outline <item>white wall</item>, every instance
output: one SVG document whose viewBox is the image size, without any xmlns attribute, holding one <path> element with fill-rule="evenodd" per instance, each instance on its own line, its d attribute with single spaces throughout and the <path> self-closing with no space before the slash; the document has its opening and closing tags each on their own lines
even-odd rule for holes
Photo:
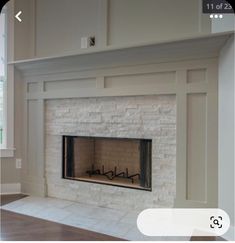
<svg viewBox="0 0 235 243">
<path fill-rule="evenodd" d="M 234 232 L 232 237 L 232 227 L 234 231 L 234 208 L 235 203 L 234 196 L 235 189 L 234 182 L 234 139 L 234 90 L 235 85 L 234 66 L 234 38 L 230 38 L 226 44 L 221 51 L 219 61 L 219 207 L 224 210 L 229 214 L 231 221 L 231 230 L 227 235 L 231 240 L 234 236 Z"/>
</svg>

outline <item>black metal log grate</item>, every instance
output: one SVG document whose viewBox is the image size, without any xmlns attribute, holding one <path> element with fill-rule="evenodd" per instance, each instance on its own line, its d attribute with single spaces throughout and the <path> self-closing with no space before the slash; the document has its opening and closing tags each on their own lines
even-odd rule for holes
<svg viewBox="0 0 235 243">
<path fill-rule="evenodd" d="M 101 175 L 106 176 L 109 180 L 113 180 L 118 177 L 121 178 L 123 178 L 131 180 L 132 183 L 134 183 L 134 178 L 138 178 L 139 181 L 140 179 L 140 174 L 138 173 L 129 175 L 128 169 L 127 167 L 125 173 L 124 171 L 117 173 L 117 168 L 115 165 L 114 170 L 113 170 L 106 171 L 103 164 L 102 166 L 102 169 L 95 169 L 95 167 L 93 163 L 91 169 L 85 172 L 90 176 L 88 177 L 92 177 L 92 175 Z"/>
</svg>

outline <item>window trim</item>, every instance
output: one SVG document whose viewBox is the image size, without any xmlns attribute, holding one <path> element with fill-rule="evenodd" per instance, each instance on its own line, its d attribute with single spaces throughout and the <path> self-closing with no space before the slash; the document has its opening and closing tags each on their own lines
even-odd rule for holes
<svg viewBox="0 0 235 243">
<path fill-rule="evenodd" d="M 5 143 L 0 149 L 0 156 L 1 158 L 10 157 L 14 157 L 14 150 L 15 152 L 14 143 L 14 67 L 13 65 L 9 65 L 7 64 L 6 73 L 7 71 L 7 80 L 5 86 L 5 95 L 6 93 L 4 100 L 5 105 L 4 118 L 4 131 Z M 6 49 L 7 53 L 7 63 L 10 62 L 14 60 L 14 5 L 14 1 L 12 0 L 7 3 L 6 27 L 7 35 L 7 45 Z"/>
</svg>

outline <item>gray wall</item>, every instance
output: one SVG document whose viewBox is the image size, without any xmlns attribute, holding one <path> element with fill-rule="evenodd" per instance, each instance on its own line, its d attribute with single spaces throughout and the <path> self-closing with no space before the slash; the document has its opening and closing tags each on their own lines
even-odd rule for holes
<svg viewBox="0 0 235 243">
<path fill-rule="evenodd" d="M 99 10 L 99 4 L 100 0 L 56 0 L 36 0 L 36 55 L 40 56 L 57 55 L 58 53 L 72 51 L 76 52 L 80 48 L 81 44 L 81 37 L 86 36 L 98 36 Z"/>
<path fill-rule="evenodd" d="M 14 138 L 16 151 L 15 149 L 15 157 L 13 158 L 2 158 L 1 161 L 1 184 L 5 184 L 18 183 L 20 182 L 20 173 L 21 173 L 20 169 L 16 169 L 15 160 L 15 158 L 22 158 L 22 144 L 23 124 L 22 120 L 23 116 L 22 112 L 23 108 L 23 84 L 21 80 L 20 74 L 17 71 L 15 74 L 15 80 L 14 95 L 14 101 L 15 107 L 14 112 L 15 120 L 14 124 L 15 134 Z"/>
<path fill-rule="evenodd" d="M 14 10 L 15 13 L 22 11 L 22 13 L 20 17 L 22 18 L 22 22 L 16 21 L 15 19 L 14 24 L 14 40 L 15 38 L 14 56 L 15 60 L 26 59 L 33 57 L 34 55 L 34 23 L 33 18 L 34 20 L 34 0 L 15 0 L 14 3 L 15 3 Z"/>
<path fill-rule="evenodd" d="M 201 14 L 201 0 L 156 0 L 109 0 L 108 37 L 108 45 L 121 45 L 145 42 L 168 40 L 182 38 L 189 36 L 197 35 L 204 32 L 210 33 L 210 21 L 209 17 L 203 18 Z"/>
<path fill-rule="evenodd" d="M 219 207 L 224 210 L 230 215 L 231 225 L 234 230 L 234 204 L 235 206 L 234 195 L 235 189 L 234 182 L 235 184 L 234 177 L 234 118 L 234 108 L 235 110 L 234 101 L 235 76 L 234 69 L 234 38 L 231 38 L 226 44 L 223 48 L 220 55 L 219 64 L 219 130 Z M 230 232 L 230 238 L 231 236 L 232 232 Z"/>
</svg>

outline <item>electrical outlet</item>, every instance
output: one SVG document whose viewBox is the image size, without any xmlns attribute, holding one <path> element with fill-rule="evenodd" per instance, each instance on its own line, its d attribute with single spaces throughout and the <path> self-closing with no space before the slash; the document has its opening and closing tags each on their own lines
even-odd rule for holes
<svg viewBox="0 0 235 243">
<path fill-rule="evenodd" d="M 96 39 L 95 41 L 95 36 L 90 36 L 92 37 L 82 37 L 81 40 L 81 48 L 84 49 L 95 46 L 96 42 L 95 43 Z"/>
<path fill-rule="evenodd" d="M 21 169 L 22 165 L 22 159 L 16 159 L 16 169 Z"/>
</svg>

